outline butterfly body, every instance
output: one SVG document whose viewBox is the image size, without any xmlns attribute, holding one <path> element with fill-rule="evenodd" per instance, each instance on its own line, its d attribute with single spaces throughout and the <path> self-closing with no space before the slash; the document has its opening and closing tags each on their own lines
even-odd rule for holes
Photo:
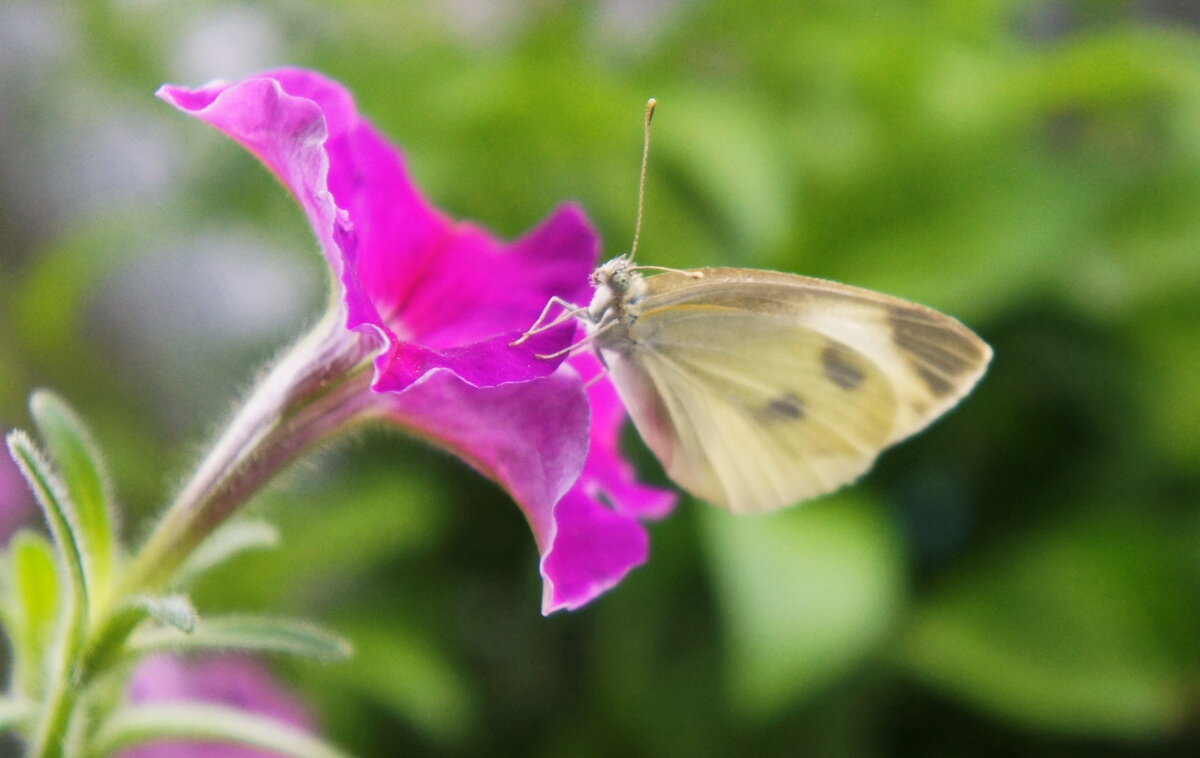
<svg viewBox="0 0 1200 758">
<path fill-rule="evenodd" d="M 591 278 L 596 292 L 584 315 L 590 343 L 606 367 L 639 432 L 674 481 L 697 497 L 738 513 L 771 511 L 837 489 L 865 472 L 884 448 L 919 431 L 959 401 L 979 379 L 992 355 L 989 347 L 968 329 L 946 315 L 900 299 L 830 281 L 771 271 L 727 268 L 669 271 L 645 278 L 628 257 L 620 256 L 599 267 Z"/>
<path fill-rule="evenodd" d="M 635 270 L 631 259 L 622 255 L 610 260 L 595 270 L 590 279 L 595 292 L 588 308 L 588 321 L 596 327 L 615 328 L 621 324 L 627 324 L 636 318 L 635 310 L 646 293 L 647 285 L 645 278 Z"/>
</svg>

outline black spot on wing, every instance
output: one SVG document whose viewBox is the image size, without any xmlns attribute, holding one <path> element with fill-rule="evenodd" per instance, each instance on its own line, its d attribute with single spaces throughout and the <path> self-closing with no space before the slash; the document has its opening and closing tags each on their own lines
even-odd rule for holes
<svg viewBox="0 0 1200 758">
<path fill-rule="evenodd" d="M 956 383 L 954 379 L 979 367 L 985 360 L 984 349 L 978 339 L 965 328 L 947 317 L 915 307 L 899 306 L 889 309 L 889 321 L 895 345 L 908 356 L 915 370 L 934 396 L 943 397 L 952 394 Z"/>
<path fill-rule="evenodd" d="M 841 389 L 846 390 L 852 390 L 861 385 L 865 377 L 862 371 L 854 365 L 853 360 L 846 350 L 835 344 L 829 344 L 823 351 L 821 355 L 822 366 L 826 377 Z"/>
<path fill-rule="evenodd" d="M 803 419 L 805 415 L 804 403 L 801 398 L 792 393 L 786 393 L 768 403 L 764 410 L 765 415 L 771 420 L 782 421 L 795 421 Z"/>
<path fill-rule="evenodd" d="M 945 376 L 953 377 L 967 372 L 981 364 L 984 356 L 977 340 L 962 327 L 949 319 L 931 318 L 931 314 L 918 308 L 899 306 L 889 310 L 889 320 L 894 342 L 897 346 L 921 364 Z"/>
</svg>

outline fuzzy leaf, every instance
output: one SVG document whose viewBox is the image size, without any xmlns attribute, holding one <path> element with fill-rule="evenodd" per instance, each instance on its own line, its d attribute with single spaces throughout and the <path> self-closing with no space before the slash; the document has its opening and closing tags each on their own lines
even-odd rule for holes
<svg viewBox="0 0 1200 758">
<path fill-rule="evenodd" d="M 152 618 L 169 628 L 188 634 L 194 631 L 198 623 L 198 614 L 188 598 L 183 595 L 170 595 L 160 597 L 140 596 L 133 599 L 134 605 L 147 611 Z"/>
<path fill-rule="evenodd" d="M 226 523 L 213 532 L 191 553 L 178 570 L 174 578 L 174 586 L 187 588 L 211 569 L 244 552 L 276 547 L 280 541 L 278 529 L 268 522 L 253 520 L 241 520 Z"/>
<path fill-rule="evenodd" d="M 65 563 L 70 591 L 70 647 L 78 645 L 88 615 L 89 599 L 86 567 L 90 562 L 85 556 L 76 514 L 66 494 L 65 489 L 45 458 L 23 430 L 10 432 L 7 439 L 10 453 L 31 487 L 43 511 L 60 555 Z"/>
<path fill-rule="evenodd" d="M 109 586 L 113 574 L 117 548 L 114 532 L 111 489 L 99 450 L 83 421 L 64 400 L 48 390 L 39 390 L 30 399 L 30 410 L 41 436 L 57 467 L 70 501 L 75 509 L 80 533 L 76 536 L 83 542 L 82 552 L 91 560 L 85 566 L 88 570 L 89 594 L 95 596 L 100 589 Z"/>
<path fill-rule="evenodd" d="M 8 624 L 16 669 L 15 680 L 19 692 L 31 698 L 38 698 L 42 692 L 45 655 L 57 621 L 60 599 L 59 579 L 52 545 L 41 534 L 23 530 L 14 537 L 10 555 L 12 586 Z"/>
<path fill-rule="evenodd" d="M 270 751 L 295 758 L 347 758 L 345 754 L 314 736 L 272 719 L 225 707 L 203 704 L 173 704 L 129 707 L 115 713 L 100 730 L 96 739 L 95 755 L 109 755 L 138 744 L 162 740 L 200 740 L 244 745 Z"/>
<path fill-rule="evenodd" d="M 163 650 L 185 651 L 207 649 L 222 649 L 295 655 L 327 661 L 346 659 L 353 654 L 350 642 L 303 620 L 247 615 L 230 615 L 221 617 L 201 619 L 190 633 L 185 634 L 175 629 L 164 627 L 148 627 L 139 630 L 130 641 L 130 648 L 141 653 Z"/>
</svg>

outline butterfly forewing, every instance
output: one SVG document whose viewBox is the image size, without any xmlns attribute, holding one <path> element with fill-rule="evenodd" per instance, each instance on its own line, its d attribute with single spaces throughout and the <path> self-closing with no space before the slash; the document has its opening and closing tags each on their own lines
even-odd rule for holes
<svg viewBox="0 0 1200 758">
<path fill-rule="evenodd" d="M 634 422 L 673 480 L 697 496 L 736 512 L 768 511 L 831 491 L 863 474 L 884 447 L 918 431 L 960 399 L 979 378 L 991 354 L 986 344 L 954 319 L 905 301 L 823 280 L 758 270 L 704 269 L 702 278 L 670 273 L 648 278 L 646 296 L 630 308 L 637 316 L 627 324 L 629 341 L 597 340 Z"/>
<path fill-rule="evenodd" d="M 922 429 L 964 397 L 983 374 L 991 357 L 991 349 L 973 332 L 954 319 L 929 308 L 891 296 L 822 279 L 754 269 L 714 268 L 700 270 L 701 279 L 671 272 L 648 279 L 648 293 L 640 307 L 643 316 L 665 309 L 668 319 L 678 306 L 701 303 L 796 320 L 804 327 L 842 343 L 877 365 L 894 387 L 901 402 L 890 442 L 898 441 Z"/>
</svg>

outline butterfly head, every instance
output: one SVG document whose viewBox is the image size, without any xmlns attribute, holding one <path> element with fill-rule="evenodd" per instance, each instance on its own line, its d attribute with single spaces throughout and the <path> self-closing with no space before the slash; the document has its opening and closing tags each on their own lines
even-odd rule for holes
<svg viewBox="0 0 1200 758">
<path fill-rule="evenodd" d="M 593 323 L 599 323 L 607 318 L 624 319 L 628 313 L 630 308 L 635 306 L 645 294 L 646 282 L 642 275 L 638 273 L 631 257 L 627 254 L 615 257 L 598 267 L 591 275 L 591 282 L 595 292 L 588 309 Z"/>
<path fill-rule="evenodd" d="M 612 259 L 603 264 L 594 271 L 591 276 L 591 284 L 597 289 L 605 287 L 615 295 L 620 296 L 626 295 L 642 277 L 634 271 L 634 265 L 630 256 L 622 254 Z"/>
</svg>

